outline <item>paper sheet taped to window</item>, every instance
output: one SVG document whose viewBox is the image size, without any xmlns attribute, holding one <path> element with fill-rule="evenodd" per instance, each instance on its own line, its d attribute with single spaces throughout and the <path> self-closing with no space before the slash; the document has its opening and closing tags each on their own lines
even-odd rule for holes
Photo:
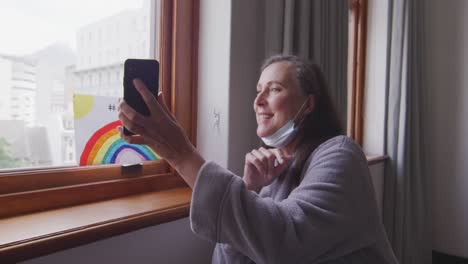
<svg viewBox="0 0 468 264">
<path fill-rule="evenodd" d="M 115 97 L 75 94 L 73 98 L 75 134 L 77 159 L 80 166 L 105 164 L 136 164 L 144 161 L 155 160 L 159 159 L 158 155 L 149 147 L 145 145 L 128 144 L 124 140 L 120 138 L 117 128 L 121 123 L 118 119 L 118 104 L 120 99 Z"/>
</svg>

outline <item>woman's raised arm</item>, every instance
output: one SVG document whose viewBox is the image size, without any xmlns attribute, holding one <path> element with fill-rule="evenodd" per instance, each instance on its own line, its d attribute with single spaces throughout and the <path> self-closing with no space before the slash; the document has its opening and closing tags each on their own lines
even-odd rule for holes
<svg viewBox="0 0 468 264">
<path fill-rule="evenodd" d="M 193 188 L 199 170 L 205 161 L 200 154 L 189 140 L 183 129 L 177 122 L 166 106 L 161 93 L 159 94 L 157 99 L 150 93 L 143 82 L 136 78 L 133 82 L 136 89 L 142 96 L 150 112 L 150 116 L 144 116 L 137 112 L 126 103 L 122 101 L 119 106 L 119 119 L 125 127 L 137 135 L 131 136 L 123 135 L 121 126 L 119 129 L 120 136 L 129 143 L 134 144 L 145 144 L 149 146 L 171 165 L 179 173 L 189 186 Z"/>
</svg>

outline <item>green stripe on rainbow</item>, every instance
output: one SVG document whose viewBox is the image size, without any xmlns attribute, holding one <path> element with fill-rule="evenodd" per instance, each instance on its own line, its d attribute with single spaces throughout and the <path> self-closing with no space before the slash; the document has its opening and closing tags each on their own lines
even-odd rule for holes
<svg viewBox="0 0 468 264">
<path fill-rule="evenodd" d="M 153 150 L 147 146 L 143 145 L 137 145 L 129 144 L 122 140 L 118 134 L 117 127 L 121 125 L 121 121 L 114 121 L 97 130 L 90 138 L 86 144 L 84 149 L 80 157 L 80 166 L 87 165 L 109 164 L 120 163 L 123 156 L 132 155 L 141 161 L 154 160 L 160 159 Z"/>
</svg>

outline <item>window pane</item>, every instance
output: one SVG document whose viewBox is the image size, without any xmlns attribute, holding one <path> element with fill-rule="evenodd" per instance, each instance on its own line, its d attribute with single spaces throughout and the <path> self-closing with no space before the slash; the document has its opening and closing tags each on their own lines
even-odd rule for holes
<svg viewBox="0 0 468 264">
<path fill-rule="evenodd" d="M 32 167 L 77 165 L 75 143 L 72 94 L 84 94 L 122 97 L 123 62 L 128 58 L 155 58 L 157 47 L 155 32 L 159 17 L 159 1 L 145 0 L 69 0 L 65 1 L 43 0 L 12 0 L 2 2 L 0 13 L 0 33 L 3 37 L 0 46 L 0 170 Z"/>
</svg>

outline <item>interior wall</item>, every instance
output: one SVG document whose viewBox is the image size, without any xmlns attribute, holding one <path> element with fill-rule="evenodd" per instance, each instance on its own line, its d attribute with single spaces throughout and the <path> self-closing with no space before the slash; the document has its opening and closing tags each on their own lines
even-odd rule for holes
<svg viewBox="0 0 468 264">
<path fill-rule="evenodd" d="M 387 52 L 388 1 L 374 0 L 368 0 L 368 7 L 367 47 L 366 62 L 366 68 L 364 110 L 364 132 L 363 148 L 367 155 L 380 155 L 384 153 L 384 130 L 385 96 Z"/>
<path fill-rule="evenodd" d="M 184 218 L 179 220 L 142 229 L 132 232 L 106 239 L 101 240 L 81 246 L 65 250 L 41 257 L 22 262 L 24 264 L 40 264 L 63 263 L 72 264 L 95 263 L 108 263 L 121 264 L 136 263 L 140 264 L 167 263 L 210 263 L 211 259 L 213 245 L 197 237 L 191 232 L 188 218 Z"/>
<path fill-rule="evenodd" d="M 363 149 L 367 155 L 372 156 L 384 154 L 384 133 L 385 93 L 387 54 L 387 49 L 388 1 L 374 0 L 368 0 L 368 7 L 367 44 L 364 107 Z M 383 200 L 384 168 L 384 164 L 377 164 L 370 167 L 373 182 L 380 215 L 382 216 Z"/>
<path fill-rule="evenodd" d="M 216 162 L 222 166 L 227 167 L 228 163 L 228 143 L 229 127 L 229 90 L 230 72 L 231 24 L 231 1 L 205 0 L 200 0 L 200 7 L 199 56 L 198 104 L 197 147 L 205 158 Z"/>
<path fill-rule="evenodd" d="M 256 129 L 257 125 L 253 108 L 253 104 L 256 94 L 256 86 L 260 73 L 259 69 L 264 58 L 264 32 L 265 0 L 259 0 L 254 1 L 248 0 L 237 0 L 232 2 L 231 44 L 230 57 L 229 111 L 228 168 L 238 175 L 242 175 L 245 159 L 245 154 L 255 148 L 260 147 L 260 141 L 256 134 Z"/>
<path fill-rule="evenodd" d="M 427 136 L 427 163 L 429 176 L 432 182 L 433 249 L 441 252 L 468 258 L 468 164 L 467 160 L 468 154 L 468 122 L 467 118 L 468 114 L 468 73 L 468 32 L 465 27 L 468 23 L 468 1 L 462 0 L 441 1 L 437 0 L 428 0 L 426 4 L 426 25 L 427 39 L 426 43 L 427 73 L 427 81 L 425 112 L 426 117 L 424 131 Z"/>
<path fill-rule="evenodd" d="M 384 175 L 384 171 L 385 167 L 384 163 L 380 163 L 369 166 L 369 168 L 373 185 L 375 193 L 375 196 L 380 216 L 383 217 L 383 197 Z"/>
</svg>

